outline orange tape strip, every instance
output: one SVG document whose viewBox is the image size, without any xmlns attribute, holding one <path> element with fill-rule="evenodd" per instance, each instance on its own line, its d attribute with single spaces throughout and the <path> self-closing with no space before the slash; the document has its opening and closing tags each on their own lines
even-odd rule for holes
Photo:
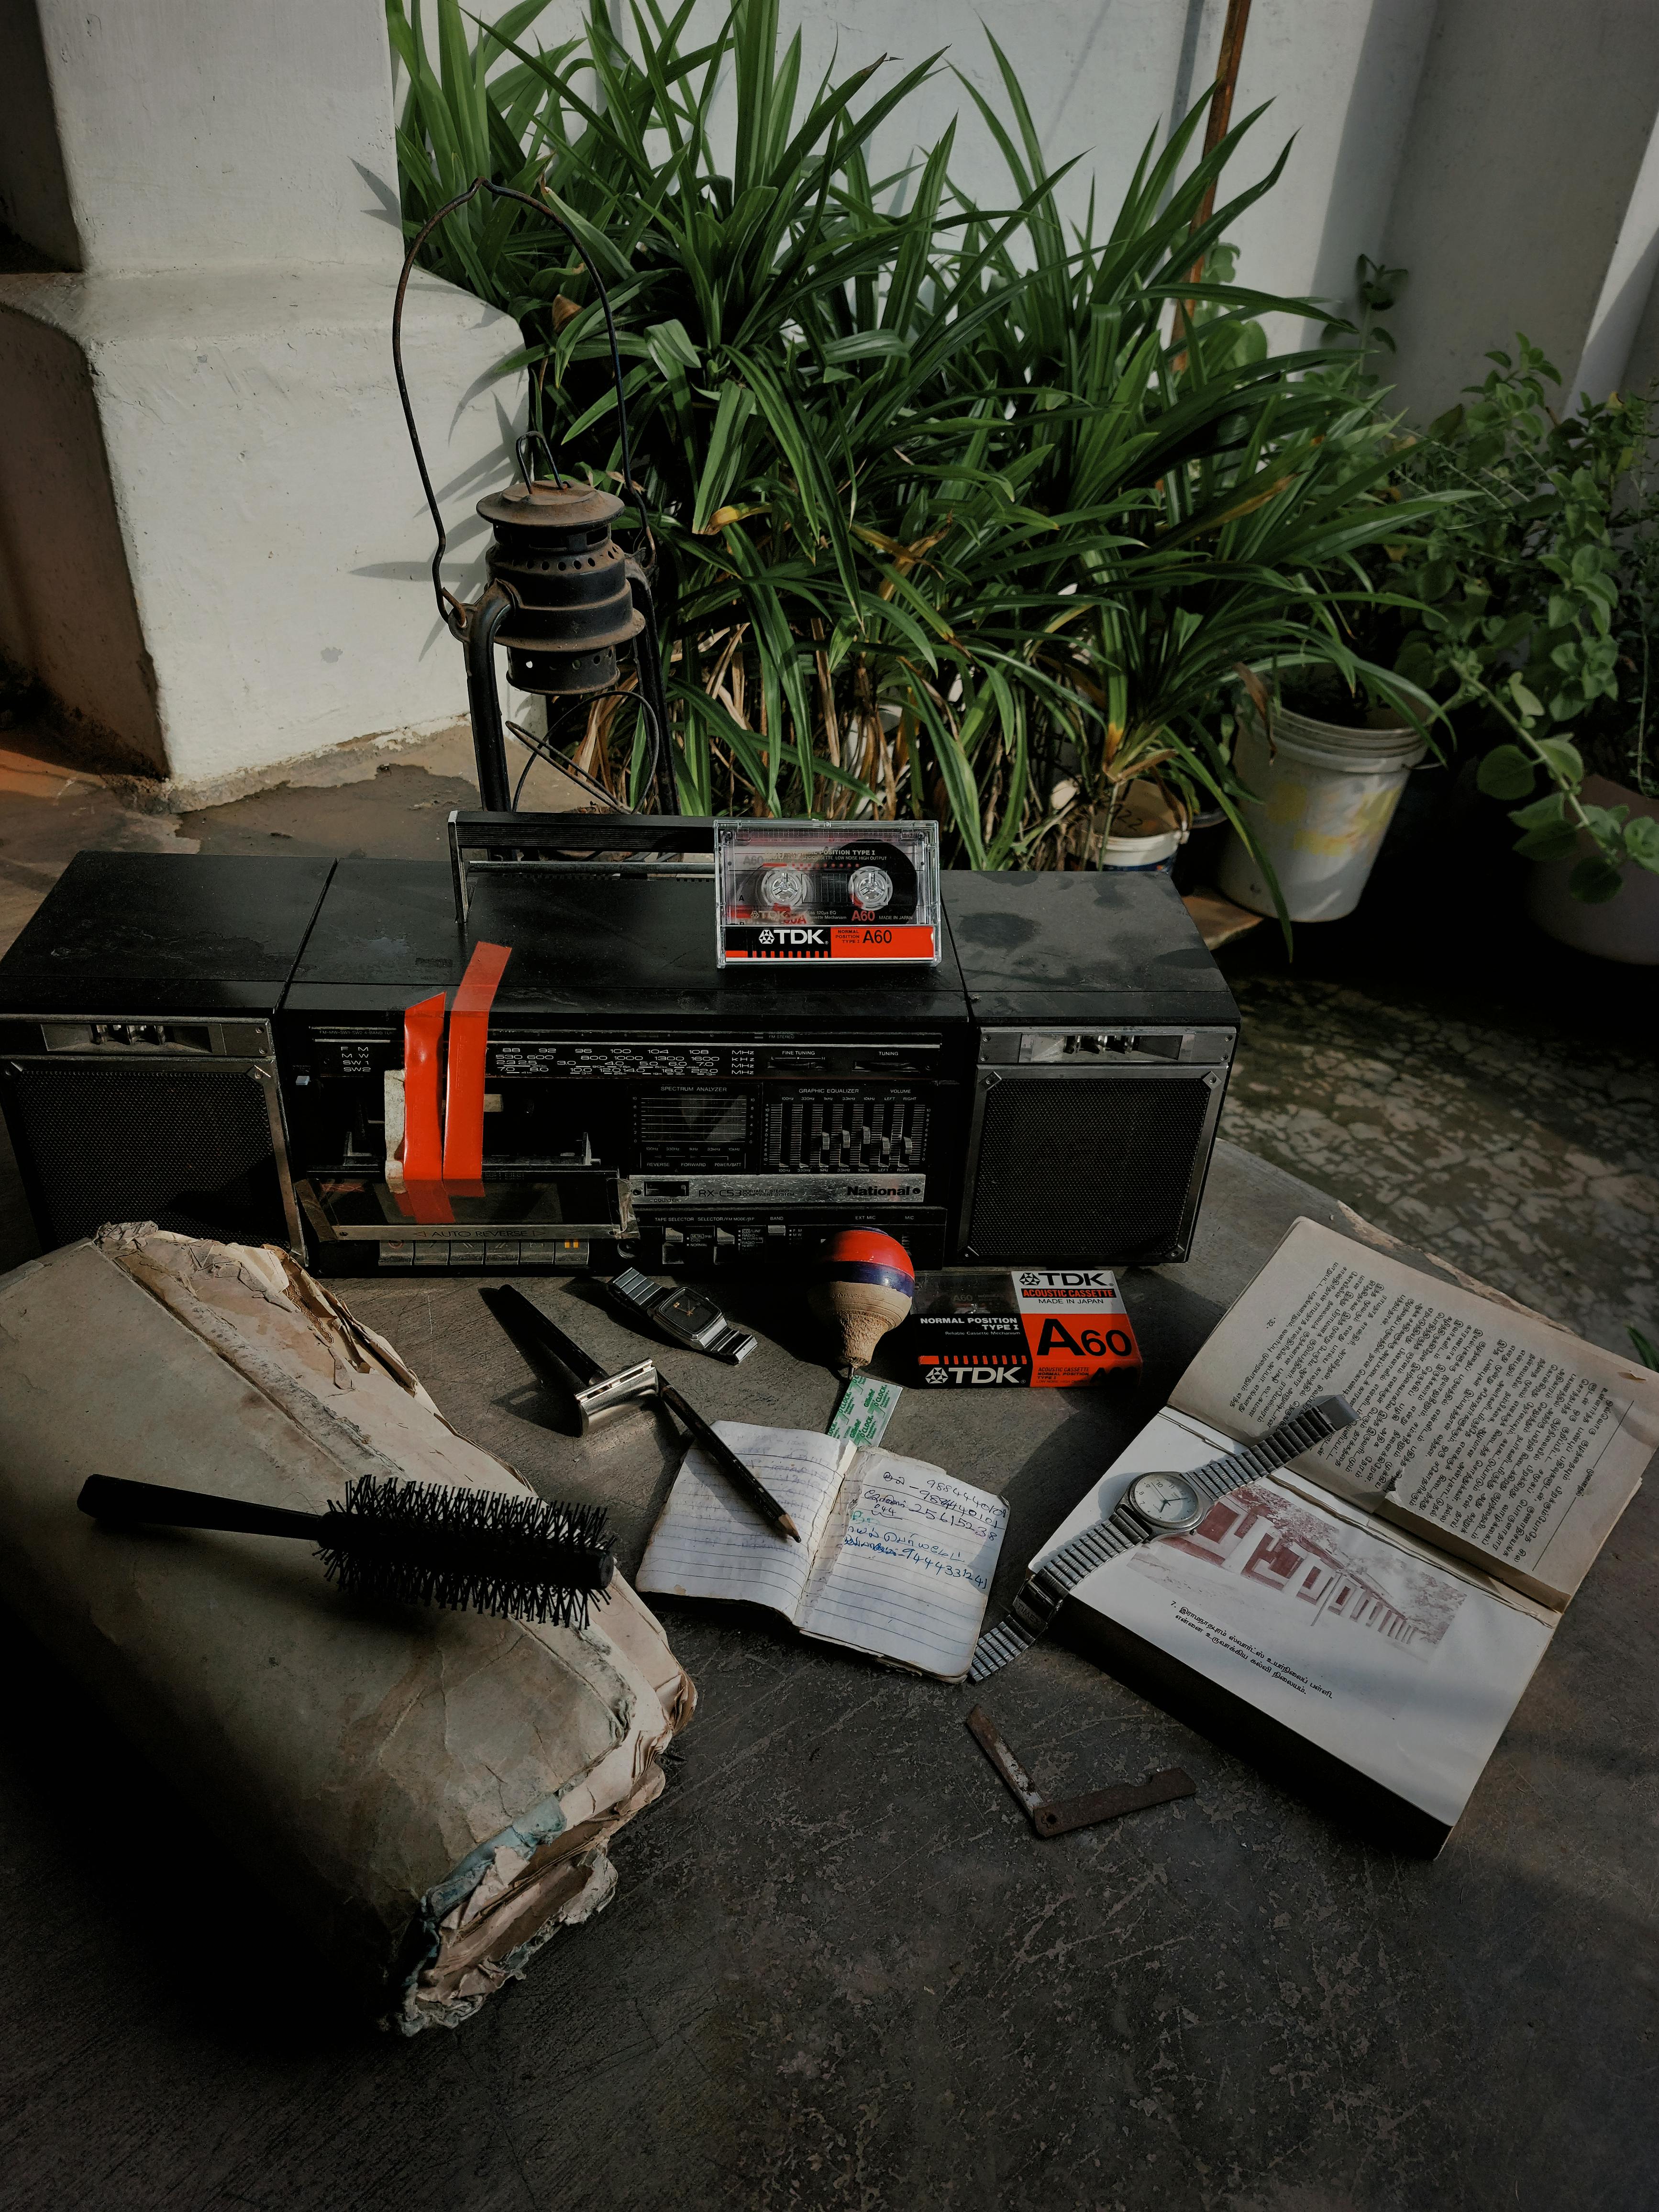
<svg viewBox="0 0 1659 2212">
<path fill-rule="evenodd" d="M 494 998 L 510 955 L 510 948 L 482 941 L 474 949 L 453 1002 L 449 1024 L 447 1078 L 442 1173 L 445 1184 L 456 1194 L 481 1195 L 483 1191 L 483 1115 L 489 1020 Z"/>
<path fill-rule="evenodd" d="M 443 1188 L 439 1089 L 446 1000 L 441 993 L 407 1008 L 404 1018 L 404 1170 L 405 1191 L 415 1221 L 421 1223 L 453 1222 L 453 1213 Z"/>
</svg>

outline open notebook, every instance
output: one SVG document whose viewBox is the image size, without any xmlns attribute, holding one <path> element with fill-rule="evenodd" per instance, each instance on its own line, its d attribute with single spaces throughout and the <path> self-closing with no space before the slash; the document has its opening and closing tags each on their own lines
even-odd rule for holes
<svg viewBox="0 0 1659 2212">
<path fill-rule="evenodd" d="M 1304 1218 L 1226 1315 L 1158 1414 L 1039 1551 L 1034 1566 L 1113 1507 L 1139 1472 L 1194 1467 L 1264 1432 L 1297 1403 L 1333 1390 L 1349 1399 L 1358 1422 L 1274 1476 L 1229 1494 L 1190 1534 L 1164 1538 L 1115 1559 L 1075 1586 L 1068 1626 L 1123 1674 L 1221 1739 L 1398 1826 L 1403 1839 L 1437 1850 L 1458 1818 L 1569 1601 L 1636 1489 L 1659 1440 L 1659 1376 L 1479 1290 L 1447 1285 L 1404 1261 Z"/>
<path fill-rule="evenodd" d="M 802 1534 L 798 1545 L 773 1534 L 695 1447 L 689 1451 L 648 1543 L 635 1587 L 653 1594 L 746 1601 L 780 1613 L 807 1636 L 842 1644 L 896 1665 L 951 1680 L 966 1677 L 1007 1521 L 1005 1504 L 930 1464 L 815 1432 L 720 1422 L 716 1431 L 787 1510 Z"/>
</svg>

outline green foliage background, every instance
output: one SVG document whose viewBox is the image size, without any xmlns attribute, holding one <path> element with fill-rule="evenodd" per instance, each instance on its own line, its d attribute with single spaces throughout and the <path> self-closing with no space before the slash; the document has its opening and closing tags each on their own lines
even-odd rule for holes
<svg viewBox="0 0 1659 2212">
<path fill-rule="evenodd" d="M 874 134 L 945 62 L 938 54 L 902 71 L 881 62 L 804 84 L 800 36 L 780 40 L 775 0 L 740 0 L 709 30 L 706 11 L 636 3 L 626 44 L 596 6 L 580 38 L 543 51 L 534 36 L 546 0 L 520 0 L 486 27 L 451 0 L 387 0 L 391 38 L 405 80 L 398 143 L 406 232 L 481 173 L 542 197 L 604 271 L 621 331 L 636 468 L 651 507 L 680 802 L 689 811 L 936 816 L 957 866 L 1090 865 L 1135 779 L 1151 779 L 1180 807 L 1218 802 L 1237 820 L 1227 710 L 1240 665 L 1322 663 L 1401 701 L 1413 687 L 1355 652 L 1347 603 L 1366 592 L 1358 554 L 1425 510 L 1387 495 L 1388 438 L 1352 354 L 1267 352 L 1259 318 L 1320 311 L 1237 285 L 1224 238 L 1280 172 L 1228 198 L 1224 175 L 1252 116 L 1195 161 L 1200 106 L 1161 150 L 1149 142 L 1121 208 L 1070 229 L 1017 76 L 992 40 L 1003 97 L 994 104 L 963 81 L 1000 149 L 1007 185 L 998 206 L 978 204 L 952 179 L 953 129 L 898 179 L 871 173 Z M 513 205 L 473 204 L 434 236 L 429 264 L 519 319 L 538 422 L 599 482 L 620 468 L 603 325 L 586 279 L 556 229 Z M 645 747 L 626 702 L 592 709 L 575 757 L 610 785 L 637 796 Z"/>
</svg>

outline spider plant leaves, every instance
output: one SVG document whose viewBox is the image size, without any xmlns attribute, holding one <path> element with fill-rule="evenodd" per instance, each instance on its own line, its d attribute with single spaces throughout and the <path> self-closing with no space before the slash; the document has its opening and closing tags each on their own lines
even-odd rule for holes
<svg viewBox="0 0 1659 2212">
<path fill-rule="evenodd" d="M 721 384 L 714 423 L 708 432 L 694 502 L 690 528 L 697 535 L 708 535 L 716 525 L 719 514 L 737 520 L 737 510 L 732 507 L 732 494 L 745 457 L 742 433 L 755 410 L 755 395 L 747 386 L 729 379 Z"/>
<path fill-rule="evenodd" d="M 653 514 L 679 796 L 699 811 L 938 813 L 949 852 L 970 866 L 1090 864 L 1127 782 L 1149 774 L 1179 799 L 1241 817 L 1224 732 L 1238 669 L 1320 660 L 1372 679 L 1347 643 L 1342 603 L 1364 589 L 1355 553 L 1418 526 L 1426 509 L 1386 498 L 1387 428 L 1321 349 L 1268 356 L 1255 319 L 1321 309 L 1233 283 L 1222 240 L 1277 182 L 1284 156 L 1241 192 L 1221 189 L 1253 116 L 1199 155 L 1203 102 L 1163 142 L 1149 137 L 1118 209 L 1073 225 L 1060 211 L 1071 162 L 1048 160 L 1010 56 L 991 40 L 999 96 L 963 81 L 1006 171 L 1005 204 L 962 190 L 949 130 L 895 178 L 875 173 L 876 136 L 939 70 L 938 54 L 901 68 L 883 59 L 805 82 L 800 34 L 781 36 L 776 0 L 738 0 L 713 27 L 691 1 L 633 0 L 624 19 L 593 4 L 578 39 L 539 46 L 548 0 L 516 0 L 489 26 L 443 0 L 386 0 L 402 88 L 398 138 L 407 233 L 480 173 L 540 197 L 591 252 L 612 294 L 637 472 Z M 470 205 L 430 240 L 429 265 L 519 318 L 542 428 L 599 482 L 622 465 L 603 319 L 568 240 L 520 207 Z M 622 787 L 635 732 L 615 704 L 599 730 Z"/>
</svg>

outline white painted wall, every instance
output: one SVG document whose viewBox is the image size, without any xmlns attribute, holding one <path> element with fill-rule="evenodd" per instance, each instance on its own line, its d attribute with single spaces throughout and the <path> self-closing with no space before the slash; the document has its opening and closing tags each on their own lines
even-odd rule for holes
<svg viewBox="0 0 1659 2212">
<path fill-rule="evenodd" d="M 1007 104 L 985 30 L 989 28 L 1021 76 L 1032 115 L 1053 166 L 1079 154 L 1085 157 L 1062 190 L 1062 200 L 1075 220 L 1085 214 L 1091 182 L 1103 212 L 1119 204 L 1147 137 L 1166 127 L 1185 48 L 1208 42 L 1201 72 L 1212 73 L 1222 6 L 1207 0 L 1044 0 L 1042 6 L 1012 6 L 1001 0 L 781 0 L 783 31 L 802 28 L 805 81 L 813 83 L 835 56 L 839 76 L 886 53 L 892 62 L 876 82 L 880 86 L 942 48 L 939 72 L 881 134 L 882 167 L 895 172 L 927 154 L 954 118 L 958 125 L 952 167 L 989 207 L 1012 204 L 1007 175 L 992 137 L 956 75 L 957 71 L 1002 112 Z M 1203 23 L 1213 15 L 1217 29 L 1210 35 Z"/>
<path fill-rule="evenodd" d="M 1646 212 L 1653 173 L 1644 168 L 1659 109 L 1659 6 L 1652 0 L 1254 0 L 1233 116 L 1270 103 L 1231 172 L 1236 188 L 1262 174 L 1288 140 L 1292 149 L 1281 182 L 1237 228 L 1243 280 L 1271 291 L 1351 303 L 1358 254 L 1408 267 L 1412 278 L 1389 321 L 1401 348 L 1391 371 L 1403 405 L 1436 413 L 1485 369 L 1484 354 L 1520 326 L 1550 349 L 1569 378 L 1599 332 L 1589 365 L 1602 382 L 1617 382 L 1644 313 L 1659 218 Z M 1094 181 L 1103 210 L 1115 208 L 1148 132 L 1176 120 L 1213 79 L 1225 0 L 785 0 L 786 19 L 804 25 L 809 63 L 823 68 L 836 50 L 842 69 L 888 51 L 907 64 L 945 46 L 945 63 L 999 101 L 1002 96 L 981 19 L 1013 58 L 1052 162 L 1085 155 L 1064 191 L 1077 216 Z M 887 131 L 883 151 L 895 167 L 969 105 L 948 74 L 920 99 L 917 126 Z M 958 173 L 988 197 L 1001 188 L 1001 166 L 988 131 L 965 111 L 957 131 Z M 1271 333 L 1279 344 L 1312 341 L 1318 325 L 1281 319 Z M 1649 351 L 1659 367 L 1659 308 Z"/>
<path fill-rule="evenodd" d="M 1016 68 L 1051 166 L 1081 157 L 1060 191 L 1069 216 L 1080 222 L 1094 186 L 1099 230 L 1108 227 L 1150 136 L 1165 137 L 1214 80 L 1226 0 L 1052 0 L 1037 8 L 1019 0 L 919 0 L 897 10 L 886 0 L 785 0 L 788 22 L 802 24 L 810 69 L 823 69 L 837 49 L 842 70 L 890 50 L 903 67 L 945 47 L 941 75 L 915 101 L 915 122 L 885 131 L 882 150 L 896 169 L 957 119 L 956 173 L 989 204 L 1006 204 L 1006 174 L 992 135 L 959 87 L 957 70 L 1000 110 L 1006 105 L 987 28 Z M 1291 157 L 1278 186 L 1237 227 L 1248 282 L 1291 296 L 1350 297 L 1357 255 L 1379 252 L 1437 0 L 1254 0 L 1232 120 L 1266 106 L 1228 177 L 1230 195 L 1260 180 L 1290 142 Z M 1303 341 L 1299 319 L 1274 334 L 1285 343 Z"/>
<path fill-rule="evenodd" d="M 438 626 L 428 578 L 432 533 L 389 377 L 390 285 L 356 270 L 224 270 L 205 289 L 198 276 L 0 278 L 0 311 L 25 289 L 27 313 L 0 316 L 0 363 L 22 367 L 13 348 L 54 340 L 96 392 L 95 421 L 52 422 L 60 387 L 17 378 L 37 399 L 33 436 L 11 444 L 0 482 L 29 500 L 30 663 L 91 724 L 132 730 L 143 662 L 118 643 L 111 609 L 131 607 L 149 658 L 154 765 L 187 786 L 210 784 L 257 763 L 305 756 L 363 735 L 441 726 L 465 709 L 460 650 Z M 425 275 L 410 283 L 404 354 L 434 477 L 457 527 L 449 582 L 470 589 L 482 530 L 471 503 L 501 478 L 513 392 L 485 385 L 456 404 L 517 337 L 516 325 Z M 100 501 L 93 477 L 100 441 L 109 492 Z M 125 559 L 114 560 L 106 526 L 111 508 Z"/>
<path fill-rule="evenodd" d="M 387 46 L 381 9 L 356 0 L 4 0 L 12 40 L 22 50 L 34 16 L 60 155 L 56 208 L 50 183 L 39 184 L 33 222 L 51 221 L 54 257 L 70 267 L 106 272 L 256 264 L 384 263 L 396 241 L 371 219 L 377 203 L 360 170 L 383 179 L 395 173 Z M 30 112 L 38 89 L 0 86 L 0 196 L 20 190 L 9 180 L 30 158 L 11 135 L 19 107 Z M 63 252 L 60 241 L 72 234 L 77 251 Z"/>
<path fill-rule="evenodd" d="M 1271 102 L 1230 173 L 1234 190 L 1263 174 L 1286 141 L 1291 151 L 1280 182 L 1237 226 L 1243 280 L 1281 295 L 1307 295 L 1346 306 L 1352 301 L 1358 257 L 1379 258 L 1435 18 L 1437 0 L 1255 0 L 1249 18 L 1233 119 Z M 1215 35 L 1204 49 L 1196 89 L 1212 76 L 1223 9 L 1212 7 Z M 1320 322 L 1273 331 L 1281 343 L 1318 343 Z"/>
<path fill-rule="evenodd" d="M 1653 380 L 1658 364 L 1649 365 L 1638 358 L 1636 342 L 1659 274 L 1659 123 L 1655 124 L 1626 208 L 1576 370 L 1568 372 L 1568 390 L 1574 398 L 1584 392 L 1599 399 L 1632 378 L 1638 389 Z"/>
<path fill-rule="evenodd" d="M 250 775 L 370 735 L 418 735 L 465 712 L 461 653 L 438 625 L 427 576 L 432 536 L 392 378 L 389 329 L 402 244 L 394 214 L 391 64 L 377 0 L 288 0 L 267 9 L 205 0 L 124 0 L 99 12 L 40 0 L 33 80 L 25 17 L 38 0 L 0 0 L 16 78 L 0 77 L 0 195 L 14 228 L 72 273 L 0 276 L 0 418 L 20 428 L 0 449 L 0 650 L 47 684 L 66 733 L 91 757 L 166 776 L 182 798 L 232 787 Z M 422 276 L 410 289 L 405 354 L 433 473 L 455 527 L 452 584 L 470 588 L 482 533 L 471 504 L 506 472 L 503 447 L 523 417 L 519 382 L 494 383 L 494 366 L 520 343 L 516 325 L 453 288 Z M 37 129 L 42 81 L 53 103 L 61 173 L 28 174 L 17 147 Z"/>
<path fill-rule="evenodd" d="M 1659 107 L 1659 9 L 1644 0 L 1441 0 L 1386 236 L 1387 259 L 1410 268 L 1412 279 L 1391 321 L 1400 343 L 1398 385 L 1404 401 L 1425 414 L 1444 406 L 1486 368 L 1482 355 L 1522 330 L 1571 378 L 1581 359 L 1642 173 Z M 1607 350 L 1596 364 L 1601 378 L 1618 381 L 1623 368 Z"/>
</svg>

